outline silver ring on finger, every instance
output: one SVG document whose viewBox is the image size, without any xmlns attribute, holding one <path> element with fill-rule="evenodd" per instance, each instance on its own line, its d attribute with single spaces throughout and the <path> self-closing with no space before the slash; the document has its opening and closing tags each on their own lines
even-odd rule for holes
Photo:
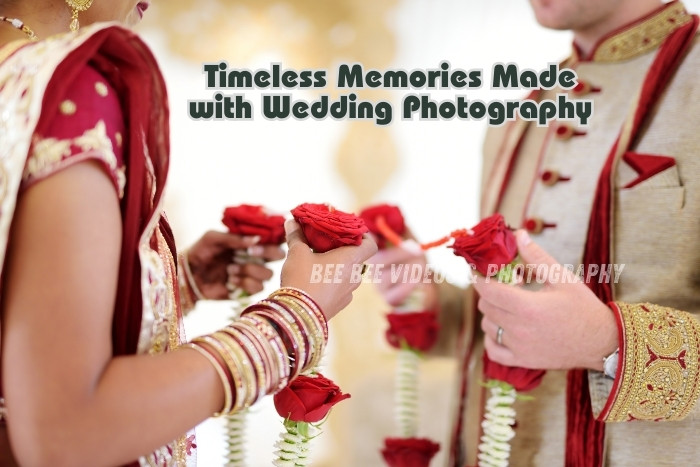
<svg viewBox="0 0 700 467">
<path fill-rule="evenodd" d="M 497 330 L 496 337 L 496 343 L 501 346 L 503 346 L 503 335 L 504 329 L 500 326 L 499 325 Z"/>
</svg>

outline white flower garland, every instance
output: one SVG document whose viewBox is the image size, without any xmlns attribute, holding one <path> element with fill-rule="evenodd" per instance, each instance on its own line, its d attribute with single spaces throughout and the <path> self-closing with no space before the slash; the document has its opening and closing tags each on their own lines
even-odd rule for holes
<svg viewBox="0 0 700 467">
<path fill-rule="evenodd" d="M 509 442 L 515 436 L 514 425 L 516 412 L 512 406 L 516 399 L 516 391 L 511 385 L 502 382 L 494 383 L 490 389 L 491 394 L 486 403 L 485 415 L 482 423 L 483 435 L 479 446 L 478 463 L 479 467 L 508 467 L 511 448 Z"/>
<path fill-rule="evenodd" d="M 276 457 L 272 464 L 277 467 L 301 467 L 310 465 L 311 461 L 309 457 L 310 451 L 310 440 L 321 433 L 316 427 L 308 423 L 303 422 L 297 423 L 298 422 L 284 421 L 285 431 L 280 434 L 280 439 L 277 440 L 274 446 L 276 450 L 274 453 Z"/>
<path fill-rule="evenodd" d="M 419 398 L 418 393 L 418 384 L 420 357 L 417 353 L 407 348 L 402 348 L 398 350 L 396 371 L 395 392 L 395 419 L 400 433 L 402 437 L 408 438 L 416 436 L 418 425 Z"/>
</svg>

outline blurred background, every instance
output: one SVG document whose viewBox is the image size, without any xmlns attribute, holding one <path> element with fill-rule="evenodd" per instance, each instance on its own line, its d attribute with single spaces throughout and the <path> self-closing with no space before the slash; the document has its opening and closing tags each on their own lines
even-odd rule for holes
<svg viewBox="0 0 700 467">
<path fill-rule="evenodd" d="M 260 91 L 244 91 L 255 108 L 254 121 L 192 121 L 187 115 L 187 102 L 191 99 L 211 99 L 215 91 L 206 89 L 202 63 L 226 60 L 230 68 L 267 68 L 279 62 L 287 69 L 328 69 L 329 86 L 319 91 L 293 90 L 294 99 L 314 100 L 322 92 L 338 97 L 332 83 L 339 63 L 361 63 L 365 69 L 390 69 L 437 68 L 444 59 L 454 68 L 483 69 L 486 82 L 480 90 L 429 91 L 434 99 L 454 98 L 455 94 L 466 94 L 468 99 L 504 99 L 524 96 L 524 91 L 492 91 L 487 80 L 494 62 L 515 62 L 522 68 L 541 69 L 569 54 L 571 34 L 545 30 L 536 24 L 526 0 L 170 0 L 153 2 L 138 30 L 153 49 L 165 75 L 170 97 L 172 162 L 167 191 L 166 208 L 181 249 L 191 243 L 207 229 L 224 229 L 220 221 L 224 207 L 241 203 L 260 204 L 284 214 L 301 202 L 331 203 L 341 210 L 356 211 L 371 203 L 386 202 L 399 205 L 418 240 L 429 241 L 476 222 L 480 167 L 480 149 L 486 127 L 485 121 L 404 121 L 397 116 L 401 100 L 410 90 L 357 90 L 358 99 L 392 101 L 395 119 L 389 126 L 377 126 L 371 121 L 304 120 L 266 121 L 260 113 Z M 380 451 L 384 437 L 397 435 L 392 413 L 395 352 L 383 340 L 388 307 L 369 284 L 362 284 L 352 305 L 331 323 L 331 336 L 324 372 L 353 397 L 335 407 L 321 437 L 314 441 L 313 466 L 382 466 Z M 442 446 L 432 465 L 443 465 L 447 449 L 455 366 L 451 359 L 432 359 L 421 362 L 421 435 L 438 441 Z M 269 398 L 251 410 L 247 440 L 248 466 L 270 466 L 274 443 L 283 426 Z M 224 445 L 221 419 L 205 421 L 198 429 L 198 457 L 202 466 L 224 465 Z M 233 310 L 232 304 L 204 302 L 185 320 L 189 337 L 211 331 L 226 323 Z M 445 273 L 449 281 L 462 286 L 468 281 L 465 263 L 445 249 L 429 253 L 429 262 Z M 698 11 L 700 0 L 685 2 L 691 11 Z M 270 282 L 267 293 L 278 285 L 277 277 Z"/>
</svg>

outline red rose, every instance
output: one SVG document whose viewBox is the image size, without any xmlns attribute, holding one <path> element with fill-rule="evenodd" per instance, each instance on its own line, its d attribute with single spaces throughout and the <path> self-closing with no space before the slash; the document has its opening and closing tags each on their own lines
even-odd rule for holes
<svg viewBox="0 0 700 467">
<path fill-rule="evenodd" d="M 299 223 L 308 243 L 314 251 L 322 253 L 343 246 L 361 244 L 363 234 L 369 230 L 362 219 L 354 215 L 337 210 L 328 205 L 305 203 L 294 208 L 291 212 L 295 219 Z"/>
<path fill-rule="evenodd" d="M 512 231 L 507 228 L 503 218 L 500 214 L 496 214 L 483 220 L 473 228 L 470 234 L 457 236 L 452 246 L 455 254 L 463 257 L 482 275 L 493 274 L 498 271 L 489 270 L 489 265 L 497 265 L 499 270 L 503 266 L 511 263 L 517 255 L 516 239 Z"/>
<path fill-rule="evenodd" d="M 427 351 L 434 345 L 438 337 L 439 325 L 435 311 L 421 311 L 419 312 L 393 312 L 388 314 L 389 328 L 385 333 L 386 338 L 390 345 L 396 348 L 400 348 L 401 341 L 405 341 L 411 349 L 422 351 Z"/>
<path fill-rule="evenodd" d="M 386 224 L 391 231 L 401 237 L 405 233 L 406 229 L 404 218 L 398 207 L 386 204 L 380 204 L 366 208 L 360 212 L 359 216 L 363 219 L 370 232 L 376 236 L 379 249 L 385 248 L 388 240 L 381 230 L 377 225 L 377 218 L 383 217 Z"/>
<path fill-rule="evenodd" d="M 503 365 L 490 360 L 487 353 L 483 352 L 483 370 L 485 378 L 490 379 L 494 379 L 508 383 L 513 386 L 516 391 L 528 391 L 535 388 L 540 384 L 542 379 L 546 372 L 545 370 L 541 370 L 527 369 L 519 367 L 512 367 Z"/>
<path fill-rule="evenodd" d="M 260 244 L 272 244 L 277 245 L 283 243 L 285 239 L 284 223 L 285 221 L 284 217 L 280 215 L 268 215 L 263 206 L 242 204 L 238 206 L 228 207 L 224 210 L 222 221 L 228 228 L 230 233 L 249 236 L 260 235 Z"/>
<path fill-rule="evenodd" d="M 386 438 L 384 448 L 381 452 L 384 459 L 390 467 L 428 467 L 432 458 L 440 449 L 440 445 L 426 438 Z"/>
<path fill-rule="evenodd" d="M 350 394 L 343 394 L 338 386 L 334 382 L 317 373 L 315 377 L 302 375 L 293 380 L 289 385 L 274 395 L 274 405 L 279 415 L 292 421 L 313 423 L 322 420 L 334 405 L 341 401 L 351 397 Z"/>
</svg>

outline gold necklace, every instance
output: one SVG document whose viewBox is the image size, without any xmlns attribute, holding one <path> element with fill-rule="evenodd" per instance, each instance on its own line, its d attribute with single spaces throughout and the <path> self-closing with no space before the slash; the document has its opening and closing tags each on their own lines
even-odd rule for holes
<svg viewBox="0 0 700 467">
<path fill-rule="evenodd" d="M 38 38 L 32 29 L 27 26 L 20 20 L 16 18 L 9 18 L 4 16 L 0 16 L 0 20 L 9 24 L 13 27 L 21 31 L 31 40 L 38 40 Z"/>
</svg>

